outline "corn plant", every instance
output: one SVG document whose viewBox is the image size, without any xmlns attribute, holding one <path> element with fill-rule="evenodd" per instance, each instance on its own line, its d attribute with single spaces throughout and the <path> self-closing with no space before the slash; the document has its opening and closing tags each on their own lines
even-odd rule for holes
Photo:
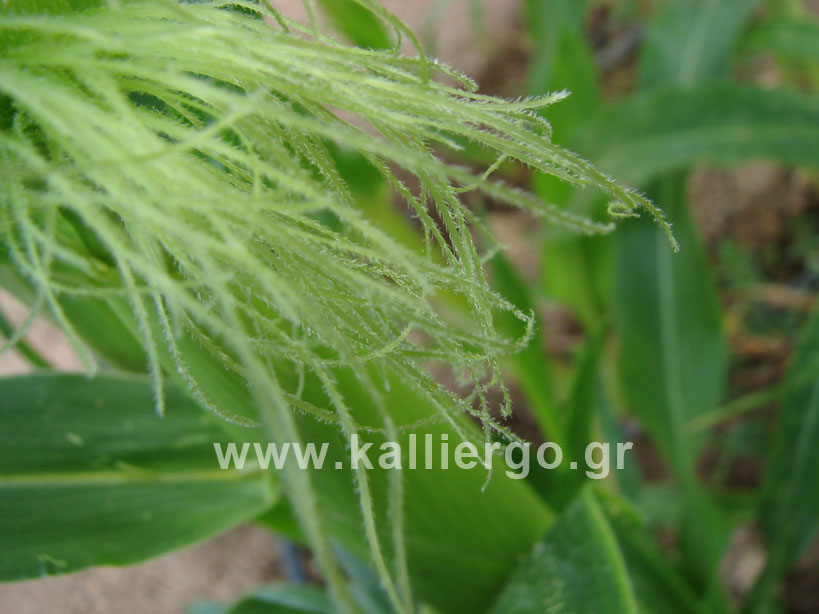
<svg viewBox="0 0 819 614">
<path fill-rule="evenodd" d="M 657 17 L 646 43 L 642 94 L 609 109 L 599 101 L 589 52 L 575 30 L 585 3 L 529 1 L 532 28 L 553 28 L 536 59 L 531 96 L 509 100 L 482 94 L 471 80 L 428 56 L 413 32 L 375 0 L 305 1 L 308 23 L 294 22 L 269 1 L 194 1 L 4 0 L 0 19 L 0 286 L 30 306 L 29 318 L 16 329 L 0 316 L 5 350 L 17 348 L 39 371 L 1 380 L 0 581 L 71 572 L 91 565 L 135 563 L 254 520 L 309 546 L 326 586 L 280 585 L 262 590 L 224 612 L 713 612 L 732 607 L 715 575 L 731 523 L 695 475 L 699 436 L 689 436 L 690 420 L 717 410 L 726 366 L 715 289 L 681 199 L 681 168 L 700 160 L 736 161 L 762 152 L 792 163 L 816 164 L 817 107 L 809 96 L 716 83 L 754 2 L 701 2 L 721 18 L 671 2 Z M 543 435 L 579 456 L 598 422 L 619 438 L 609 396 L 599 393 L 611 318 L 620 340 L 623 396 L 669 459 L 682 491 L 681 560 L 672 562 L 657 546 L 637 510 L 640 498 L 623 483 L 617 495 L 563 470 L 518 481 L 502 470 L 347 466 L 346 450 L 360 440 L 376 447 L 427 435 L 450 443 L 521 443 L 507 421 L 513 409 L 504 375 L 514 374 Z M 769 607 L 778 581 L 797 558 L 815 524 L 815 502 L 799 502 L 797 492 L 810 484 L 810 453 L 791 463 L 784 457 L 794 436 L 807 451 L 817 436 L 798 416 L 804 404 L 815 417 L 811 354 L 817 343 L 815 317 L 796 356 L 763 515 L 775 547 L 750 607 Z M 530 292 L 505 258 L 474 203 L 509 205 L 539 217 L 549 232 L 546 294 L 555 294 L 575 309 L 589 333 L 566 398 L 557 398 L 539 342 L 544 333 Z M 213 444 L 332 442 L 322 468 L 304 469 L 290 459 L 278 471 L 217 469 Z M 58 324 L 84 363 L 86 374 L 60 374 L 25 341 L 27 330 L 40 314 Z M 595 285 L 598 263 L 612 258 L 618 271 L 611 299 Z M 737 131 L 775 113 L 774 129 L 735 140 Z M 534 178 L 532 192 L 509 180 L 510 167 L 525 167 Z M 776 496 L 777 475 L 792 468 L 801 476 Z M 665 42 L 683 49 L 717 40 L 717 44 L 667 56 Z M 324 16 L 356 47 L 325 33 Z M 780 533 L 790 513 L 799 516 L 798 529 Z M 656 109 L 670 107 L 677 123 L 669 126 Z M 647 187 L 653 200 L 616 180 Z M 713 115 L 690 109 L 711 102 Z M 667 205 L 673 227 L 653 201 Z M 563 88 L 582 92 L 574 105 Z M 687 129 L 705 137 L 684 141 Z M 388 201 L 399 198 L 405 217 Z M 749 44 L 765 44 L 763 30 Z"/>
</svg>

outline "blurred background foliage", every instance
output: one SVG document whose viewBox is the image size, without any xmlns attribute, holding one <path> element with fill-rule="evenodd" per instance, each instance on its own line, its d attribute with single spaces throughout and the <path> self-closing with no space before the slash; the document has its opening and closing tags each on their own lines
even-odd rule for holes
<svg viewBox="0 0 819 614">
<path fill-rule="evenodd" d="M 637 440 L 635 461 L 612 480 L 656 538 L 653 548 L 681 574 L 664 580 L 687 595 L 677 604 L 652 605 L 646 611 L 690 611 L 695 594 L 706 611 L 809 612 L 819 599 L 819 556 L 812 542 L 819 516 L 819 356 L 815 299 L 819 285 L 819 202 L 816 169 L 819 164 L 819 25 L 816 5 L 798 0 L 672 0 L 664 1 L 523 0 L 524 34 L 511 48 L 496 48 L 488 72 L 477 79 L 488 92 L 520 97 L 568 89 L 572 96 L 546 111 L 557 142 L 583 155 L 608 173 L 644 191 L 669 214 L 682 250 L 672 254 L 660 230 L 643 220 L 626 221 L 610 236 L 581 237 L 478 201 L 511 250 L 489 262 L 495 288 L 522 309 L 534 307 L 540 317 L 537 339 L 507 365 L 519 395 L 514 428 L 532 440 L 555 440 L 577 456 L 589 440 Z M 604 204 L 551 178 L 510 166 L 503 169 L 508 179 L 530 187 L 547 201 L 600 214 Z M 529 478 L 550 505 L 569 505 L 583 482 L 574 475 L 544 471 Z M 474 34 L 486 43 L 485 20 L 492 20 L 492 2 L 472 2 Z M 359 44 L 379 46 L 383 32 L 375 29 L 365 41 L 348 20 L 334 23 Z M 466 152 L 473 164 L 492 163 L 475 150 Z M 447 1 L 435 4 L 443 15 Z"/>
</svg>

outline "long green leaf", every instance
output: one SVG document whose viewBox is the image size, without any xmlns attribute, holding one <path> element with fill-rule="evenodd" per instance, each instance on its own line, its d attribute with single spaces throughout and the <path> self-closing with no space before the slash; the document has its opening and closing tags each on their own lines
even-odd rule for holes
<svg viewBox="0 0 819 614">
<path fill-rule="evenodd" d="M 680 473 L 691 473 L 696 452 L 693 440 L 687 437 L 685 425 L 691 418 L 716 406 L 721 399 L 726 368 L 726 352 L 722 337 L 718 297 L 704 250 L 700 245 L 683 200 L 684 183 L 678 178 L 665 181 L 654 195 L 667 205 L 677 236 L 683 248 L 679 254 L 671 253 L 658 235 L 638 220 L 625 223 L 615 238 L 615 318 L 621 341 L 620 364 L 624 393 L 629 405 L 660 444 L 667 457 Z"/>
<path fill-rule="evenodd" d="M 561 57 L 558 52 L 562 44 L 571 32 L 578 36 L 588 5 L 587 0 L 526 0 L 524 4 L 526 15 L 525 23 L 534 45 L 534 55 L 529 77 L 529 89 L 531 93 L 543 93 L 552 90 L 556 87 L 569 87 L 570 83 L 556 84 L 561 70 Z M 575 82 L 580 75 L 562 74 Z M 570 65 L 580 64 L 576 57 L 569 61 Z M 586 77 L 585 72 L 582 77 Z"/>
<path fill-rule="evenodd" d="M 558 105 L 549 110 L 547 114 L 555 129 L 554 137 L 557 142 L 565 143 L 582 120 L 594 114 L 601 101 L 601 96 L 594 53 L 583 32 L 583 23 L 588 4 L 585 0 L 528 0 L 526 4 L 528 28 L 534 42 L 533 62 L 530 69 L 528 90 L 533 96 L 552 91 L 568 90 L 571 94 L 571 103 Z"/>
<path fill-rule="evenodd" d="M 660 241 L 660 237 L 636 220 L 625 225 L 615 238 L 615 319 L 621 343 L 619 364 L 624 395 L 630 409 L 637 414 L 674 469 L 684 496 L 684 511 L 681 541 L 687 571 L 704 588 L 710 584 L 727 538 L 724 518 L 699 488 L 695 468 L 702 439 L 687 433 L 686 425 L 690 419 L 717 406 L 722 397 L 726 368 L 726 352 L 722 336 L 720 309 L 714 281 L 703 249 L 699 244 L 684 202 L 684 176 L 663 179 L 653 196 L 665 203 L 682 247 L 680 254 L 672 254 Z M 721 608 L 722 592 L 714 588 L 714 608 Z"/>
<path fill-rule="evenodd" d="M 578 129 L 597 115 L 602 99 L 594 53 L 584 33 L 584 20 L 588 11 L 588 2 L 573 0 L 528 0 L 526 4 L 528 28 L 534 42 L 533 57 L 529 78 L 528 93 L 537 94 L 552 91 L 568 90 L 571 94 L 568 103 L 556 105 L 546 114 L 554 129 L 554 137 L 557 142 L 571 143 L 576 139 Z M 566 234 L 551 227 L 541 255 L 541 278 L 545 295 L 568 305 L 589 329 L 597 326 L 602 304 L 599 282 L 605 275 L 609 260 L 604 237 L 584 237 Z M 532 180 L 535 191 L 546 201 L 562 204 L 570 200 L 571 190 L 543 173 L 536 173 Z"/>
<path fill-rule="evenodd" d="M 602 413 L 604 400 L 600 374 L 600 364 L 606 338 L 607 326 L 601 326 L 591 332 L 589 338 L 578 352 L 573 364 L 573 371 L 566 398 L 560 406 L 561 413 L 567 426 L 566 443 L 563 448 L 567 462 L 575 462 L 584 458 L 589 444 L 594 440 L 593 427 L 596 414 Z M 576 497 L 579 490 L 587 479 L 587 475 L 583 472 L 565 470 L 566 462 L 555 471 L 547 471 L 548 477 L 553 485 L 549 492 L 549 501 L 560 507 L 567 505 Z"/>
<path fill-rule="evenodd" d="M 592 425 L 600 391 L 600 378 L 599 369 L 606 339 L 607 327 L 603 326 L 592 332 L 588 340 L 580 351 L 575 362 L 575 369 L 566 401 L 564 407 L 568 423 L 568 437 L 569 447 L 574 458 L 581 458 L 587 446 L 592 439 Z"/>
<path fill-rule="evenodd" d="M 819 103 L 816 98 L 787 91 L 770 91 L 752 87 L 724 84 L 685 89 L 671 87 L 639 95 L 605 111 L 584 132 L 575 147 L 589 155 L 606 171 L 626 178 L 634 184 L 643 185 L 660 174 L 700 163 L 731 164 L 760 158 L 800 165 L 819 165 Z"/>
<path fill-rule="evenodd" d="M 662 5 L 647 28 L 645 45 L 640 68 L 642 87 L 650 88 L 669 83 L 690 86 L 703 81 L 722 77 L 728 73 L 730 55 L 737 37 L 758 0 L 671 0 Z"/>
<path fill-rule="evenodd" d="M 712 409 L 720 401 L 726 373 L 725 347 L 721 336 L 719 303 L 704 251 L 700 247 L 685 208 L 685 174 L 659 179 L 656 196 L 673 208 L 672 216 L 685 249 L 678 259 L 658 249 L 650 234 L 641 232 L 637 224 L 617 240 L 615 306 L 622 343 L 620 366 L 626 397 L 668 457 L 682 486 L 684 509 L 680 546 L 686 571 L 707 596 L 709 606 L 715 611 L 726 610 L 726 600 L 715 573 L 727 537 L 724 518 L 698 486 L 695 468 L 699 442 L 685 435 L 686 418 Z M 718 81 L 728 76 L 732 49 L 757 0 L 672 0 L 662 5 L 648 27 L 640 68 L 640 86 L 645 90 L 675 87 L 683 94 L 700 83 Z M 654 108 L 659 121 L 653 124 L 644 116 L 640 125 L 650 124 L 643 143 L 656 143 L 658 134 L 681 121 L 703 127 L 702 118 L 714 118 L 707 103 L 724 102 L 720 100 L 697 98 L 698 118 L 691 115 L 692 108 Z M 663 169 L 647 164 L 640 184 L 652 176 L 684 167 L 692 161 L 674 158 L 674 152 L 693 149 L 703 156 L 726 153 L 725 142 L 715 139 L 703 148 L 700 139 L 695 146 L 679 129 L 672 140 L 666 141 L 661 157 L 672 160 Z M 749 140 L 749 130 L 736 130 L 735 120 L 728 123 L 729 130 L 713 130 L 735 148 Z M 615 116 L 614 131 L 622 130 L 626 122 Z M 756 123 L 751 132 L 768 134 Z M 727 115 L 722 113 L 718 124 L 722 129 Z M 783 134 L 778 124 L 774 137 Z M 646 318 L 640 324 L 634 316 Z M 633 170 L 635 160 L 627 163 Z"/>
<path fill-rule="evenodd" d="M 565 442 L 565 425 L 557 411 L 552 388 L 550 360 L 543 348 L 543 337 L 542 322 L 538 321 L 539 326 L 527 346 L 512 358 L 520 384 L 532 412 L 544 437 L 561 445 Z M 534 304 L 525 283 L 509 261 L 501 254 L 496 254 L 490 262 L 493 279 L 493 285 L 500 294 L 524 313 L 534 313 Z M 518 319 L 503 313 L 499 315 L 500 325 L 506 334 L 512 337 L 520 337 L 524 332 Z"/>
<path fill-rule="evenodd" d="M 14 580 L 68 572 L 92 565 L 120 565 L 132 563 L 206 538 L 254 516 L 271 505 L 275 498 L 270 476 L 219 469 L 215 461 L 213 443 L 229 439 L 221 421 L 199 409 L 183 392 L 169 387 L 166 417 L 160 418 L 154 413 L 151 386 L 146 378 L 105 375 L 90 380 L 82 376 L 49 374 L 0 379 L 0 445 L 4 451 L 0 459 L 0 580 Z"/>
<path fill-rule="evenodd" d="M 691 614 L 702 610 L 702 605 L 679 572 L 672 567 L 665 553 L 660 550 L 638 513 L 625 501 L 613 495 L 605 495 L 601 492 L 603 506 L 608 520 L 615 534 L 629 573 L 641 611 L 653 614 Z"/>
<path fill-rule="evenodd" d="M 621 614 L 636 614 L 638 610 L 632 586 L 612 528 L 591 492 L 587 490 L 581 494 L 542 541 L 538 543 L 528 559 L 512 575 L 491 612 L 495 614 Z"/>
</svg>

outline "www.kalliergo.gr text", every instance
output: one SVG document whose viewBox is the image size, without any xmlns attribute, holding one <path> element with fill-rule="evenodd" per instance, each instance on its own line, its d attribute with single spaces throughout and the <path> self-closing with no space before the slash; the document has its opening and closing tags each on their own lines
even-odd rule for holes
<svg viewBox="0 0 819 614">
<path fill-rule="evenodd" d="M 349 446 L 344 455 L 347 460 L 327 460 L 330 443 L 299 442 L 269 443 L 213 443 L 218 463 L 221 469 L 282 469 L 288 461 L 303 469 L 322 469 L 327 465 L 336 469 L 372 469 L 379 467 L 386 470 L 449 469 L 454 468 L 468 470 L 481 466 L 490 471 L 495 461 L 501 463 L 508 477 L 522 480 L 527 477 L 533 464 L 549 470 L 564 468 L 583 471 L 590 479 L 604 479 L 612 469 L 623 469 L 626 452 L 634 447 L 632 442 L 620 442 L 616 444 L 592 442 L 587 445 L 581 462 L 565 459 L 562 449 L 557 443 L 546 442 L 536 447 L 529 443 L 512 442 L 505 446 L 499 442 L 486 442 L 481 446 L 465 440 L 451 446 L 447 434 L 438 435 L 426 434 L 421 439 L 414 433 L 409 435 L 406 442 L 387 441 L 377 445 L 371 442 L 363 442 L 357 434 L 352 435 Z"/>
</svg>

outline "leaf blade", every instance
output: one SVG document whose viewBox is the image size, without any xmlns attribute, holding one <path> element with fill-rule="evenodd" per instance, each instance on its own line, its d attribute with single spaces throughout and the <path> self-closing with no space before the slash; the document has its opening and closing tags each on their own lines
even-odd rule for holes
<svg viewBox="0 0 819 614">
<path fill-rule="evenodd" d="M 583 134 L 577 147 L 582 151 L 595 152 L 594 159 L 605 171 L 621 176 L 633 184 L 643 185 L 658 175 L 700 163 L 730 164 L 761 158 L 799 165 L 819 165 L 819 105 L 814 98 L 793 92 L 764 90 L 757 88 L 726 84 L 719 84 L 687 89 L 672 87 L 639 95 L 604 112 Z"/>
<path fill-rule="evenodd" d="M 496 603 L 490 611 L 494 614 L 580 614 L 589 612 L 627 614 L 636 614 L 638 610 L 633 590 L 618 546 L 610 525 L 590 491 L 586 489 L 576 500 L 542 541 L 538 543 L 529 558 L 511 577 Z"/>
<path fill-rule="evenodd" d="M 12 580 L 72 571 L 92 565 L 132 563 L 203 539 L 253 517 L 271 504 L 274 498 L 270 480 L 259 475 L 219 470 L 214 461 L 212 441 L 226 437 L 223 429 L 177 390 L 169 389 L 168 417 L 162 420 L 152 412 L 151 386 L 144 378 L 105 376 L 90 380 L 78 375 L 52 374 L 0 379 L 2 433 L 0 439 L 7 453 L 0 462 L 0 511 L 5 523 L 3 547 L 0 551 L 0 580 Z M 130 437 L 122 437 L 123 424 Z"/>
<path fill-rule="evenodd" d="M 689 86 L 702 81 L 721 77 L 728 72 L 730 53 L 742 27 L 758 1 L 756 0 L 672 0 L 663 5 L 655 15 L 647 29 L 645 47 L 640 68 L 642 86 L 649 88 L 671 82 Z"/>
</svg>

